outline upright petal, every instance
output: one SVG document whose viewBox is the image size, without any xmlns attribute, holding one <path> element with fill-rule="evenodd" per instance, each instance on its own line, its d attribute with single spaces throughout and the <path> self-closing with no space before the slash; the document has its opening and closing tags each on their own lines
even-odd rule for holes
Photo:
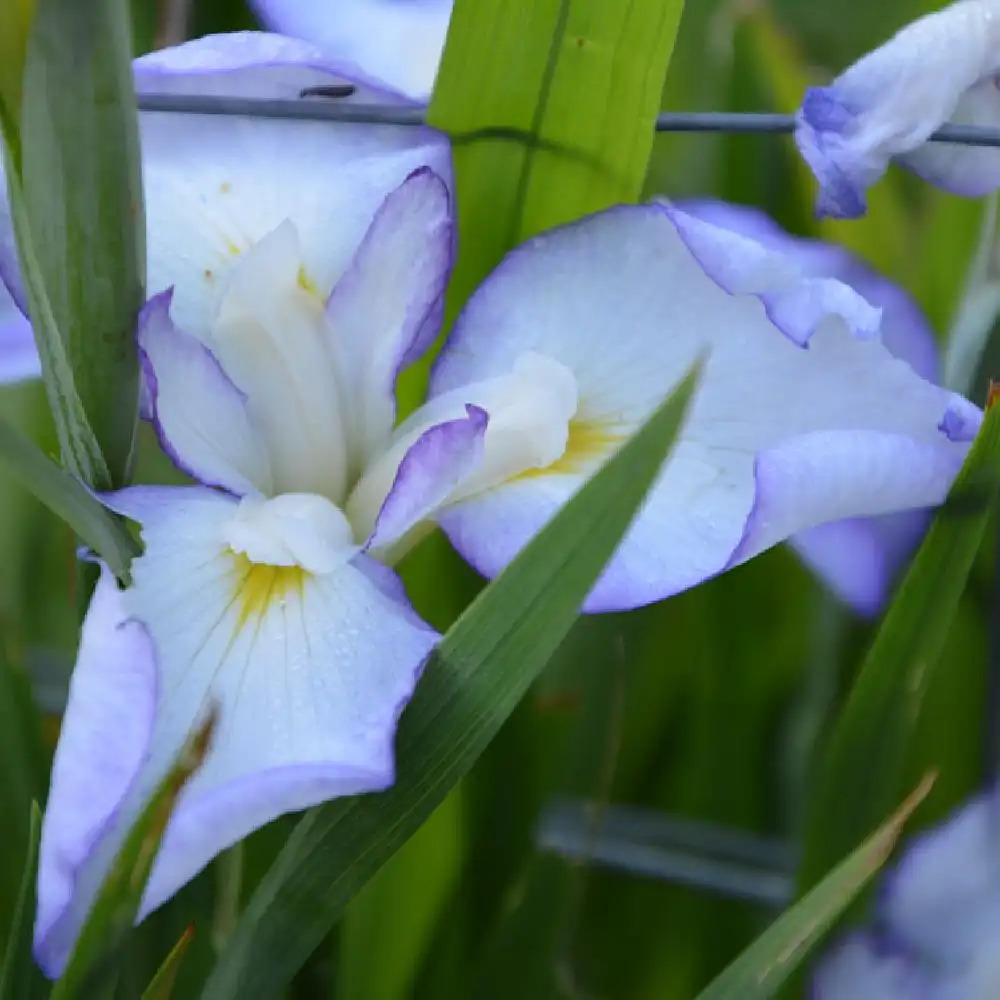
<svg viewBox="0 0 1000 1000">
<path fill-rule="evenodd" d="M 138 775 L 152 732 L 157 699 L 157 675 L 152 643 L 143 625 L 129 619 L 122 594 L 109 570 L 104 566 L 83 626 L 78 660 L 70 682 L 69 699 L 53 764 L 50 790 L 41 835 L 35 931 L 35 955 L 42 969 L 52 978 L 60 972 L 103 876 L 89 861 L 118 822 L 121 803 Z"/>
<path fill-rule="evenodd" d="M 766 213 L 754 208 L 707 199 L 683 202 L 680 206 L 683 212 L 749 237 L 770 250 L 794 260 L 802 272 L 815 277 L 834 278 L 850 286 L 868 302 L 881 309 L 881 333 L 883 343 L 893 355 L 907 362 L 919 376 L 934 382 L 938 380 L 939 360 L 934 334 L 918 305 L 909 294 L 838 245 L 791 236 L 778 226 Z M 884 605 L 898 571 L 916 547 L 930 520 L 927 512 L 909 511 L 870 519 L 852 519 L 820 525 L 792 537 L 789 541 L 805 562 L 821 576 L 839 598 L 864 615 L 874 615 Z"/>
<path fill-rule="evenodd" d="M 107 498 L 116 510 L 142 521 L 146 551 L 133 565 L 134 584 L 123 596 L 125 613 L 144 623 L 153 642 L 159 664 L 160 696 L 154 725 L 140 770 L 123 796 L 81 865 L 61 944 L 63 958 L 93 897 L 89 890 L 105 874 L 126 830 L 211 700 L 219 705 L 219 726 L 207 759 L 183 791 L 170 822 L 143 901 L 142 915 L 159 906 L 221 851 L 279 815 L 339 796 L 385 789 L 394 777 L 393 743 L 396 721 L 438 636 L 406 606 L 395 582 L 370 573 L 365 556 L 356 566 L 353 547 L 343 547 L 344 516 L 323 497 L 236 500 L 203 488 L 135 487 Z M 85 760 L 76 778 L 81 788 L 104 777 Z M 272 555 L 280 547 L 279 562 L 254 562 L 262 553 Z M 59 954 L 48 970 L 58 972 Z"/>
<path fill-rule="evenodd" d="M 322 47 L 326 54 L 362 76 L 411 100 L 425 102 L 429 99 L 443 48 L 453 0 L 251 0 L 251 4 L 266 27 L 283 34 L 300 37 Z"/>
<path fill-rule="evenodd" d="M 1000 67 L 1000 13 L 994 0 L 961 0 L 911 23 L 880 48 L 863 57 L 827 87 L 809 89 L 799 115 L 795 141 L 819 181 L 818 214 L 849 217 L 865 214 L 867 189 L 881 177 L 892 157 L 937 185 L 960 194 L 982 195 L 1000 186 L 1000 150 L 959 146 L 939 148 L 927 143 L 928 137 L 945 122 L 997 126 L 1000 122 L 1000 97 L 995 80 Z"/>
<path fill-rule="evenodd" d="M 153 297 L 140 313 L 138 328 L 139 355 L 144 377 L 145 414 L 153 423 L 162 447 L 180 469 L 207 485 L 221 487 L 237 495 L 257 491 L 268 493 L 272 487 L 269 458 L 250 421 L 245 398 L 227 377 L 208 348 L 173 325 L 169 312 L 172 293 L 168 291 Z"/>
<path fill-rule="evenodd" d="M 173 315 L 178 325 L 200 339 L 207 329 L 223 275 L 242 252 L 289 219 L 297 227 L 303 252 L 302 283 L 324 301 L 349 265 L 375 213 L 387 195 L 418 167 L 429 166 L 450 184 L 450 153 L 446 138 L 430 129 L 146 112 L 141 117 L 149 254 L 149 287 L 151 294 L 175 286 Z M 230 96 L 298 97 L 304 88 L 344 79 L 337 65 L 309 43 L 273 35 L 249 32 L 207 37 L 140 58 L 135 64 L 136 88 L 145 93 L 218 94 Z"/>
<path fill-rule="evenodd" d="M 798 275 L 788 260 L 772 260 L 764 248 L 663 205 L 617 208 L 536 238 L 511 254 L 471 298 L 433 371 L 431 395 L 436 397 L 508 372 L 529 351 L 554 360 L 574 376 L 579 396 L 564 454 L 548 468 L 517 476 L 458 503 L 441 515 L 441 524 L 463 555 L 486 575 L 495 575 L 617 445 L 646 418 L 703 351 L 711 351 L 706 370 L 678 444 L 639 516 L 586 604 L 589 610 L 624 608 L 656 600 L 694 584 L 800 531 L 824 522 L 933 505 L 943 500 L 981 415 L 974 407 L 920 378 L 881 345 L 868 308 L 848 288 Z"/>
<path fill-rule="evenodd" d="M 408 449 L 398 467 L 392 484 L 374 519 L 367 542 L 368 550 L 375 552 L 384 551 L 395 545 L 416 526 L 428 520 L 481 465 L 483 458 L 483 446 L 488 420 L 486 411 L 468 404 L 466 418 L 436 424 L 424 431 Z"/>
<path fill-rule="evenodd" d="M 339 357 L 351 403 L 345 408 L 353 427 L 354 463 L 359 468 L 387 441 L 395 421 L 395 379 L 400 370 L 426 352 L 441 325 L 445 292 L 453 258 L 454 236 L 450 199 L 446 183 L 428 168 L 420 168 L 390 194 L 378 212 L 348 269 L 334 289 L 326 307 L 333 348 Z"/>
</svg>

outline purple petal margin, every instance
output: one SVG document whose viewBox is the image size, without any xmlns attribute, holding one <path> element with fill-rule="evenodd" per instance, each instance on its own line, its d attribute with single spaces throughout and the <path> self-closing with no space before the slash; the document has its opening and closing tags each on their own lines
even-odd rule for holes
<svg viewBox="0 0 1000 1000">
<path fill-rule="evenodd" d="M 877 177 L 877 172 L 868 171 L 869 176 L 865 177 L 860 169 L 852 169 L 852 159 L 845 145 L 843 136 L 853 123 L 855 115 L 839 95 L 835 87 L 808 88 L 797 118 L 794 137 L 797 147 L 818 180 L 820 187 L 814 212 L 818 218 L 829 217 L 850 219 L 864 216 L 867 210 L 866 189 Z"/>
<path fill-rule="evenodd" d="M 412 527 L 432 514 L 482 461 L 484 439 L 488 423 L 487 411 L 472 405 L 466 405 L 466 419 L 448 421 L 431 427 L 422 434 L 406 453 L 398 468 L 394 481 L 377 517 L 374 529 L 365 548 L 384 547 L 396 542 Z"/>
<path fill-rule="evenodd" d="M 773 324 L 798 346 L 805 348 L 816 329 L 832 316 L 840 317 L 857 339 L 873 339 L 879 336 L 881 310 L 873 306 L 847 285 L 833 278 L 804 276 L 794 261 L 785 254 L 774 252 L 756 241 L 688 214 L 668 203 L 663 203 L 662 208 L 682 240 L 708 276 L 729 294 L 751 294 L 760 300 Z"/>
<path fill-rule="evenodd" d="M 42 828 L 38 882 L 38 905 L 34 935 L 36 960 L 51 978 L 60 972 L 99 885 L 81 886 L 81 873 L 99 844 L 114 830 L 117 812 L 143 762 L 152 731 L 158 696 L 156 662 L 151 640 L 141 623 L 127 620 L 121 594 L 111 572 L 104 565 L 85 620 L 77 663 L 71 678 L 69 698 L 53 766 L 50 791 Z"/>
</svg>

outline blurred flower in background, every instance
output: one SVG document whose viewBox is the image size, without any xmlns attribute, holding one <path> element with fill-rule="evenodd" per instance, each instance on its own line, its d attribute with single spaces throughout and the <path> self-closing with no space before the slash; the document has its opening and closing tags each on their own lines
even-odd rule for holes
<svg viewBox="0 0 1000 1000">
<path fill-rule="evenodd" d="M 960 195 L 980 196 L 1000 187 L 1000 149 L 926 142 L 929 136 L 945 123 L 997 127 L 1000 123 L 1000 92 L 996 83 L 1000 65 L 1000 5 L 994 0 L 959 0 L 951 5 L 911 23 L 880 48 L 863 57 L 827 87 L 808 89 L 799 116 L 795 141 L 821 184 L 816 207 L 819 216 L 858 217 L 867 211 L 866 190 L 882 176 L 892 158 L 932 183 Z"/>
<path fill-rule="evenodd" d="M 948 822 L 916 839 L 885 877 L 871 926 L 848 937 L 819 964 L 813 982 L 812 1000 L 990 1000 L 1000 994 L 1000 950 L 996 949 L 1000 930 L 1000 805 L 995 794 L 985 794 L 962 808 Z"/>
</svg>

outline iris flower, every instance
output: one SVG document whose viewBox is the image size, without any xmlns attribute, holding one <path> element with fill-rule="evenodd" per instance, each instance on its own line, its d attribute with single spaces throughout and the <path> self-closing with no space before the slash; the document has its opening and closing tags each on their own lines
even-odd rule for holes
<svg viewBox="0 0 1000 1000">
<path fill-rule="evenodd" d="M 852 934 L 821 962 L 815 974 L 811 996 L 815 1000 L 988 1000 L 1000 995 L 1000 955 L 995 944 L 1000 933 L 1000 855 L 997 850 L 997 801 L 992 794 L 975 799 L 940 827 L 917 839 L 885 880 L 871 926 Z"/>
<path fill-rule="evenodd" d="M 828 86 L 808 89 L 799 115 L 795 141 L 820 183 L 817 211 L 821 216 L 858 217 L 866 212 L 866 190 L 883 175 L 891 158 L 938 186 L 961 195 L 980 196 L 1000 187 L 1000 149 L 927 142 L 929 136 L 945 123 L 996 127 L 1000 122 L 1000 93 L 996 84 L 1000 67 L 1000 4 L 995 0 L 961 0 L 909 24 L 881 47 L 863 57 Z"/>
<path fill-rule="evenodd" d="M 144 376 L 143 409 L 175 463 L 196 482 L 186 487 L 136 486 L 105 497 L 109 506 L 140 523 L 145 549 L 124 592 L 105 570 L 86 621 L 54 766 L 40 854 L 36 955 L 48 974 L 58 974 L 130 823 L 211 701 L 220 709 L 215 743 L 176 805 L 144 896 L 142 916 L 161 904 L 220 852 L 272 818 L 342 795 L 375 791 L 393 782 L 395 724 L 438 637 L 411 609 L 392 565 L 431 525 L 439 524 L 462 555 L 486 576 L 494 576 L 644 420 L 700 356 L 709 358 L 680 440 L 634 524 L 585 603 L 589 612 L 637 607 L 691 587 L 806 529 L 828 521 L 931 506 L 943 500 L 982 417 L 977 407 L 919 377 L 880 343 L 880 312 L 836 279 L 811 277 L 793 259 L 662 203 L 619 207 L 535 238 L 509 254 L 466 304 L 435 364 L 427 403 L 401 422 L 395 418 L 394 385 L 398 372 L 427 349 L 439 323 L 453 245 L 447 149 L 434 135 L 193 118 L 177 116 L 143 122 L 151 291 L 137 333 Z M 195 42 L 139 61 L 140 86 L 233 93 L 294 91 L 315 80 L 323 67 L 314 50 L 267 36 L 241 35 Z"/>
<path fill-rule="evenodd" d="M 364 77 L 380 88 L 412 101 L 424 103 L 429 99 L 443 48 L 454 0 L 251 0 L 251 5 L 264 25 L 272 31 L 304 39 L 320 46 L 349 72 L 359 69 Z"/>
</svg>

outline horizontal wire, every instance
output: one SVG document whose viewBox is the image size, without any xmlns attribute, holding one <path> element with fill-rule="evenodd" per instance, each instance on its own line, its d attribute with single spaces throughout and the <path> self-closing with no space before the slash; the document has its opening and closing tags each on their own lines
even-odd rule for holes
<svg viewBox="0 0 1000 1000">
<path fill-rule="evenodd" d="M 414 127 L 426 124 L 426 107 L 384 104 L 353 103 L 348 100 L 303 98 L 267 99 L 202 95 L 144 94 L 138 97 L 139 109 L 147 112 L 254 117 L 284 120 L 305 120 Z M 795 115 L 764 113 L 719 112 L 666 112 L 658 115 L 654 127 L 659 133 L 680 132 L 747 134 L 789 134 L 795 131 Z M 1000 128 L 962 125 L 945 125 L 930 136 L 929 141 L 984 147 L 1000 147 Z M 501 128 L 494 131 L 499 135 L 516 130 Z"/>
<path fill-rule="evenodd" d="M 570 860 L 644 878 L 653 879 L 706 891 L 726 898 L 743 900 L 769 907 L 783 907 L 793 899 L 796 853 L 787 843 L 712 824 L 689 820 L 638 807 L 612 804 L 601 809 L 599 825 L 594 829 L 592 804 L 583 801 L 556 799 L 544 808 L 536 836 L 537 847 Z"/>
</svg>

